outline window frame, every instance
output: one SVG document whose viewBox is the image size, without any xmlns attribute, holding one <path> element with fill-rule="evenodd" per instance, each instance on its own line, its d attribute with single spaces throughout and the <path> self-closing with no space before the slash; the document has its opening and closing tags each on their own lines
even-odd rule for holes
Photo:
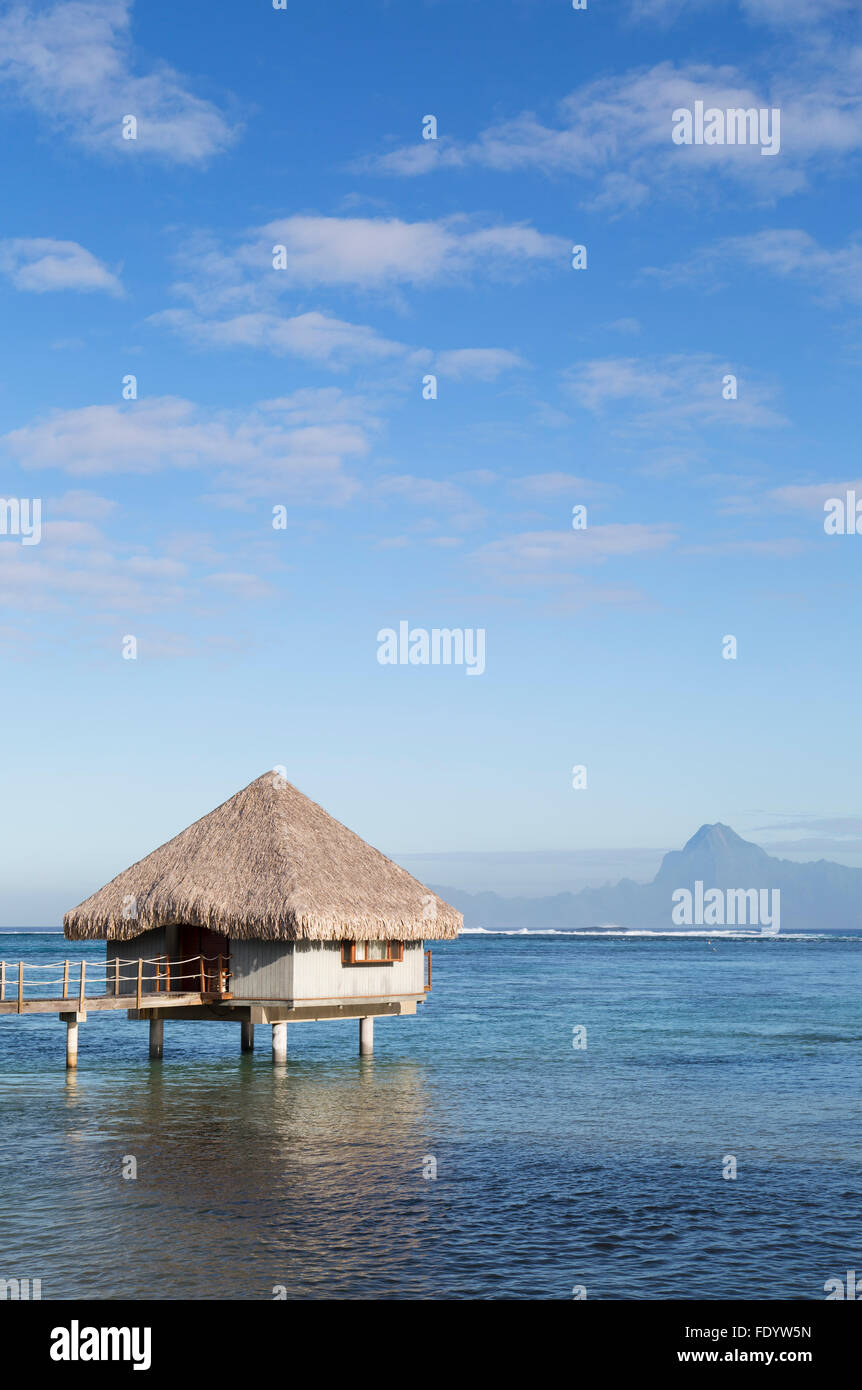
<svg viewBox="0 0 862 1390">
<path fill-rule="evenodd" d="M 404 941 L 385 940 L 386 952 L 386 957 L 382 959 L 375 959 L 357 958 L 356 953 L 357 947 L 367 948 L 367 942 L 344 939 L 341 944 L 341 962 L 343 967 L 383 967 L 403 962 Z"/>
</svg>

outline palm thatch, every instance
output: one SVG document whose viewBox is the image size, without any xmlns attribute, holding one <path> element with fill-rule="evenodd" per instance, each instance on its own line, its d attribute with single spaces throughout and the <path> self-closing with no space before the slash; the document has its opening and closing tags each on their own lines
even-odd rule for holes
<svg viewBox="0 0 862 1390">
<path fill-rule="evenodd" d="M 153 928 L 175 924 L 206 927 L 235 939 L 298 940 L 455 938 L 462 925 L 462 915 L 426 889 L 407 872 L 342 825 L 275 772 L 267 773 L 107 884 L 64 917 L 64 932 L 70 938 L 129 940 Z"/>
</svg>

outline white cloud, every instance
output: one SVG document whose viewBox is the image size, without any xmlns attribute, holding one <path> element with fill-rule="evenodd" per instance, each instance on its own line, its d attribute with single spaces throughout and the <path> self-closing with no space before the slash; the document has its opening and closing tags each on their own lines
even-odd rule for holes
<svg viewBox="0 0 862 1390">
<path fill-rule="evenodd" d="M 540 473 L 510 480 L 509 488 L 515 495 L 537 499 L 554 498 L 560 496 L 570 497 L 574 503 L 586 495 L 591 495 L 599 490 L 599 485 L 585 478 L 561 472 Z"/>
<path fill-rule="evenodd" d="M 648 201 L 651 191 L 647 183 L 626 173 L 620 172 L 613 172 L 605 175 L 602 180 L 599 191 L 591 197 L 584 200 L 582 205 L 586 211 L 611 214 L 615 218 L 636 209 Z"/>
<path fill-rule="evenodd" d="M 458 508 L 470 503 L 469 495 L 455 484 L 446 480 L 423 478 L 410 475 L 388 475 L 377 480 L 376 490 L 380 496 L 396 497 L 412 505 L 426 507 Z"/>
<path fill-rule="evenodd" d="M 562 272 L 568 269 L 569 239 L 543 234 L 524 224 L 485 226 L 458 214 L 438 221 L 410 223 L 393 218 L 291 217 L 251 230 L 228 246 L 208 232 L 186 242 L 177 253 L 182 278 L 173 287 L 174 294 L 194 307 L 172 307 L 150 316 L 149 323 L 176 332 L 199 346 L 223 348 L 249 347 L 297 357 L 337 370 L 353 364 L 397 362 L 430 368 L 436 354 L 426 347 L 413 347 L 390 338 L 366 324 L 359 324 L 317 309 L 287 316 L 279 310 L 279 296 L 310 288 L 349 293 L 379 292 L 399 296 L 404 289 L 463 283 L 471 275 L 514 280 L 538 269 L 556 266 Z M 528 366 L 518 352 L 496 347 L 442 349 L 436 356 L 436 371 L 454 378 L 493 381 L 504 371 Z M 273 268 L 274 247 L 285 247 L 285 269 Z"/>
<path fill-rule="evenodd" d="M 275 501 L 297 500 L 343 503 L 359 486 L 346 472 L 348 461 L 362 457 L 369 451 L 369 420 L 314 417 L 313 400 L 306 401 L 303 423 L 290 419 L 292 401 L 269 402 L 242 414 L 206 411 L 185 400 L 165 396 L 125 405 L 101 405 L 59 412 L 6 434 L 1 441 L 8 453 L 25 468 L 54 468 L 79 477 L 129 472 L 152 473 L 167 469 L 206 469 L 212 485 L 245 498 L 276 493 Z"/>
<path fill-rule="evenodd" d="M 804 72 L 792 62 L 774 70 L 769 87 L 749 80 L 737 66 L 696 63 L 676 65 L 670 61 L 585 83 L 559 103 L 553 120 L 529 111 L 496 122 L 471 141 L 437 140 L 419 160 L 411 147 L 364 161 L 363 167 L 382 173 L 419 175 L 442 169 L 466 169 L 477 165 L 502 172 L 533 170 L 550 176 L 570 175 L 597 180 L 597 188 L 584 205 L 600 212 L 629 211 L 643 203 L 649 191 L 690 193 L 693 181 L 710 182 L 723 177 L 738 182 L 748 195 L 766 203 L 804 188 L 810 171 L 862 149 L 862 98 L 857 55 L 846 46 L 823 44 L 809 53 Z M 781 157 L 764 159 L 758 146 L 749 145 L 675 146 L 671 138 L 673 110 L 692 107 L 695 99 L 721 109 L 779 107 L 781 111 Z"/>
<path fill-rule="evenodd" d="M 153 578 L 173 580 L 183 578 L 188 573 L 188 565 L 172 557 L 144 555 L 131 555 L 127 562 L 129 570 L 134 574 L 147 578 Z"/>
<path fill-rule="evenodd" d="M 49 503 L 46 509 L 49 515 L 64 515 L 69 518 L 96 523 L 103 521 L 116 512 L 118 505 L 116 501 L 85 490 L 73 490 L 67 492 L 57 499 Z"/>
<path fill-rule="evenodd" d="M 242 314 L 223 319 L 203 319 L 190 310 L 174 309 L 154 314 L 148 321 L 154 325 L 169 327 L 197 345 L 225 348 L 248 347 L 267 350 L 277 355 L 289 355 L 336 368 L 345 367 L 348 363 L 385 360 L 405 355 L 408 350 L 404 345 L 384 338 L 372 328 L 343 321 L 319 312 L 309 312 L 291 317 L 261 311 Z"/>
<path fill-rule="evenodd" d="M 287 424 L 294 426 L 316 425 L 346 422 L 365 425 L 370 431 L 377 428 L 379 424 L 372 405 L 365 397 L 354 394 L 350 395 L 335 387 L 303 388 L 285 396 L 259 402 L 259 410 L 275 413 Z"/>
<path fill-rule="evenodd" d="M 363 291 L 386 291 L 459 282 L 469 275 L 515 279 L 540 267 L 554 264 L 567 269 L 568 239 L 541 233 L 526 224 L 483 226 L 460 214 L 435 221 L 409 222 L 393 218 L 369 218 L 296 216 L 274 221 L 247 233 L 234 247 L 226 247 L 209 234 L 194 238 L 178 253 L 183 277 L 174 290 L 207 316 L 233 314 L 245 309 L 270 311 L 278 296 L 289 290 L 324 287 Z M 273 268 L 273 247 L 286 247 L 286 268 Z"/>
<path fill-rule="evenodd" d="M 206 582 L 237 598 L 245 600 L 256 600 L 270 597 L 273 592 L 272 586 L 258 576 L 247 572 L 235 571 L 212 574 L 206 577 Z"/>
<path fill-rule="evenodd" d="M 591 412 L 602 413 L 612 407 L 618 422 L 652 430 L 662 427 L 676 429 L 705 424 L 769 428 L 786 425 L 787 421 L 772 405 L 774 389 L 751 378 L 739 364 L 728 363 L 707 354 L 673 355 L 651 358 L 611 358 L 586 361 L 565 372 L 565 387 L 577 403 Z M 729 373 L 738 376 L 738 400 L 724 400 L 722 393 L 723 377 Z"/>
<path fill-rule="evenodd" d="M 97 545 L 103 537 L 99 527 L 88 521 L 53 519 L 47 516 L 43 525 L 43 537 L 53 546 L 65 549 L 74 546 Z"/>
<path fill-rule="evenodd" d="M 444 514 L 449 524 L 459 531 L 470 530 L 480 523 L 486 515 L 484 508 L 475 502 L 468 492 L 457 484 L 445 479 L 425 478 L 407 474 L 383 476 L 376 481 L 374 489 L 377 498 L 386 501 L 393 501 L 421 510 L 425 515 L 414 529 L 425 531 L 436 529 L 437 523 L 432 517 Z"/>
<path fill-rule="evenodd" d="M 123 293 L 120 281 L 103 263 L 76 242 L 41 238 L 13 238 L 0 241 L 0 272 L 8 276 L 18 290 L 40 293 L 62 290 L 72 290 L 82 292 L 106 292 L 116 296 Z"/>
<path fill-rule="evenodd" d="M 630 523 L 592 526 L 576 532 L 570 529 L 516 534 L 484 545 L 475 552 L 473 558 L 497 572 L 525 572 L 549 575 L 632 555 L 665 551 L 676 539 L 673 528 L 665 524 Z"/>
<path fill-rule="evenodd" d="M 807 542 L 794 538 L 774 538 L 776 539 L 724 541 L 686 547 L 684 553 L 692 555 L 733 555 L 738 554 L 775 559 L 794 557 L 807 549 Z"/>
<path fill-rule="evenodd" d="M 401 359 L 430 364 L 432 355 L 427 349 L 415 350 L 402 343 L 385 338 L 369 326 L 353 324 L 314 310 L 288 318 L 272 312 L 256 311 L 221 319 L 204 319 L 191 310 L 171 309 L 152 315 L 147 321 L 157 327 L 167 327 L 198 346 L 220 348 L 249 347 L 295 357 L 339 370 L 351 364 L 368 364 Z M 519 354 L 503 348 L 464 348 L 441 351 L 433 360 L 434 371 L 456 380 L 495 381 L 503 372 L 529 366 Z"/>
<path fill-rule="evenodd" d="M 584 530 L 529 531 L 511 535 L 481 546 L 468 558 L 492 586 L 495 598 L 508 591 L 511 595 L 530 596 L 545 594 L 552 597 L 555 611 L 578 612 L 592 605 L 642 607 L 646 596 L 633 585 L 616 583 L 599 584 L 589 577 L 589 572 L 610 562 L 661 554 L 676 542 L 675 530 L 669 525 L 632 523 L 590 526 Z"/>
<path fill-rule="evenodd" d="M 833 15 L 852 10 L 855 0 L 818 0 L 814 3 L 810 0 L 741 0 L 743 11 L 753 19 L 778 24 L 800 25 L 804 26 L 822 23 Z"/>
<path fill-rule="evenodd" d="M 493 348 L 467 348 L 445 351 L 438 354 L 436 360 L 436 369 L 440 374 L 456 379 L 467 379 L 474 378 L 486 381 L 495 381 L 502 372 L 527 367 L 526 361 L 516 353 L 505 349 Z"/>
<path fill-rule="evenodd" d="M 799 229 L 771 229 L 748 236 L 727 238 L 691 254 L 685 261 L 662 269 L 650 268 L 648 273 L 664 285 L 673 286 L 702 281 L 714 287 L 720 285 L 720 272 L 734 264 L 749 266 L 779 276 L 809 283 L 818 299 L 841 306 L 849 303 L 862 303 L 862 240 L 858 237 L 850 239 L 845 245 L 830 249 L 821 245 L 806 231 Z"/>
<path fill-rule="evenodd" d="M 41 544 L 30 552 L 19 546 L 0 546 L 0 601 L 16 612 L 63 613 L 65 632 L 79 622 L 85 629 L 85 642 L 108 643 L 119 661 L 121 634 L 132 631 L 141 638 L 141 649 L 148 659 L 156 655 L 191 655 L 210 644 L 231 643 L 222 625 L 225 600 L 256 603 L 271 598 L 274 590 L 264 579 L 245 570 L 210 569 L 225 562 L 207 538 L 166 535 L 161 553 L 109 536 L 89 522 L 53 518 L 60 502 L 51 505 L 51 516 L 44 524 Z M 148 615 L 162 610 L 175 619 L 191 603 L 195 603 L 193 637 L 164 633 L 167 643 L 158 639 Z M 214 635 L 201 632 L 201 622 L 214 613 L 219 624 Z M 212 610 L 213 589 L 219 593 L 218 609 Z M 247 562 L 247 542 L 242 553 Z M 113 623 L 122 624 L 114 634 Z"/>
<path fill-rule="evenodd" d="M 49 518 L 44 525 L 41 544 L 28 552 L 22 547 L 0 547 L 0 601 L 16 610 L 37 611 L 66 610 L 72 618 L 99 612 L 139 612 L 176 605 L 183 596 L 184 567 L 143 552 L 132 554 L 113 543 L 93 524 Z"/>
<path fill-rule="evenodd" d="M 831 498 L 839 497 L 843 499 L 847 491 L 853 490 L 857 496 L 862 497 L 862 479 L 857 478 L 846 481 L 796 485 L 786 485 L 771 491 L 768 495 L 770 500 L 783 509 L 801 510 L 810 513 L 819 513 L 822 517 L 824 505 Z"/>
<path fill-rule="evenodd" d="M 151 154 L 165 161 L 189 164 L 200 162 L 227 148 L 236 133 L 214 103 L 192 94 L 186 77 L 161 62 L 144 71 L 136 61 L 131 40 L 131 0 L 74 0 L 41 9 L 30 3 L 16 3 L 0 20 L 0 83 L 49 122 L 53 130 L 62 129 L 75 141 L 99 152 L 121 151 L 128 157 Z M 137 117 L 137 140 L 122 139 L 122 121 L 127 114 Z M 141 12 L 146 22 L 146 5 Z"/>
<path fill-rule="evenodd" d="M 743 15 L 750 20 L 777 26 L 802 26 L 804 31 L 852 8 L 855 0 L 739 0 L 739 7 Z M 635 0 L 630 14 L 633 19 L 651 22 L 655 20 L 672 20 L 713 7 L 726 12 L 728 5 L 727 0 Z"/>
</svg>

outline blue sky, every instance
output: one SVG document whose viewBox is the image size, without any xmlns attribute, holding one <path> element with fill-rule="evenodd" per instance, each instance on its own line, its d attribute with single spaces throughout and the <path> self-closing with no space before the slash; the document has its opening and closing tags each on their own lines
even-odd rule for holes
<svg viewBox="0 0 862 1390">
<path fill-rule="evenodd" d="M 0 119 L 5 156 L 0 291 L 6 353 L 0 388 L 1 495 L 42 501 L 41 543 L 0 535 L 3 748 L 2 923 L 43 924 L 273 765 L 293 782 L 367 839 L 437 882 L 540 892 L 646 866 L 631 850 L 677 847 L 704 821 L 720 820 L 779 852 L 861 863 L 858 582 L 862 537 L 824 533 L 824 500 L 862 486 L 858 439 L 862 288 L 858 179 L 862 129 L 862 52 L 858 5 L 794 0 L 598 3 L 579 13 L 563 0 L 265 3 L 70 2 L 4 5 L 0 14 Z M 414 628 L 485 629 L 488 666 L 479 678 L 456 666 L 380 666 L 377 633 L 405 619 Z M 753 146 L 676 146 L 671 137 L 673 109 L 708 106 L 781 110 L 781 149 L 773 158 Z M 587 246 L 587 269 L 572 269 L 572 245 Z M 587 789 L 572 789 L 572 765 L 587 767 Z M 436 116 L 438 140 L 422 140 L 424 116 Z M 722 659 L 724 635 L 738 638 L 737 659 Z M 725 375 L 737 376 L 738 399 L 722 398 Z M 587 506 L 587 528 L 571 528 L 575 505 Z M 137 139 L 121 138 L 126 115 L 137 117 Z M 286 269 L 273 269 L 272 246 L 286 247 Z M 437 400 L 422 397 L 426 375 L 437 376 Z M 126 376 L 137 377 L 137 400 L 122 399 Z"/>
</svg>

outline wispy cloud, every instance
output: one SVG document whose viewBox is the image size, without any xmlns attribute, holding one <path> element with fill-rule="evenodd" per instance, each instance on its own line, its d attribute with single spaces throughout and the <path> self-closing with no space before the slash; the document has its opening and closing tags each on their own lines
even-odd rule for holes
<svg viewBox="0 0 862 1390">
<path fill-rule="evenodd" d="M 476 550 L 472 558 L 479 563 L 496 571 L 548 577 L 619 558 L 665 551 L 676 539 L 674 528 L 668 524 L 619 523 L 591 526 L 577 532 L 567 530 L 519 533 L 489 543 Z"/>
<path fill-rule="evenodd" d="M 772 490 L 768 493 L 768 499 L 782 509 L 798 510 L 823 516 L 824 505 L 830 498 L 843 497 L 848 490 L 853 490 L 862 499 L 862 478 L 852 478 L 844 481 L 821 482 L 806 484 L 788 484 Z"/>
<path fill-rule="evenodd" d="M 426 348 L 414 348 L 383 336 L 371 327 L 342 320 L 315 310 L 291 317 L 274 312 L 257 311 L 223 318 L 205 318 L 188 309 L 172 309 L 156 313 L 147 320 L 152 326 L 170 329 L 197 347 L 220 349 L 251 348 L 282 356 L 288 355 L 338 371 L 354 365 L 371 366 L 400 360 L 415 367 L 432 368 L 436 373 L 453 380 L 496 381 L 504 372 L 527 368 L 529 364 L 518 353 L 502 348 L 457 348 L 434 353 Z"/>
<path fill-rule="evenodd" d="M 850 835 L 862 835 L 862 818 L 855 816 L 833 816 L 829 817 L 795 816 L 789 815 L 781 822 L 768 824 L 757 827 L 758 831 L 773 831 L 778 830 L 783 832 L 799 830 L 813 830 L 839 836 Z"/>
<path fill-rule="evenodd" d="M 737 364 L 729 364 L 708 354 L 676 355 L 643 358 L 610 358 L 587 361 L 569 369 L 564 376 L 565 389 L 578 404 L 597 415 L 613 408 L 620 428 L 628 425 L 640 428 L 678 430 L 704 424 L 769 428 L 785 426 L 788 422 L 772 405 L 775 389 L 755 380 Z M 726 375 L 738 375 L 738 399 L 723 399 L 723 380 Z"/>
<path fill-rule="evenodd" d="M 739 11 L 752 22 L 767 24 L 781 28 L 790 27 L 807 32 L 837 15 L 849 12 L 854 7 L 854 0 L 738 0 Z M 712 9 L 721 10 L 725 15 L 729 7 L 728 0 L 633 0 L 630 15 L 634 21 L 673 21 Z"/>
<path fill-rule="evenodd" d="M 440 352 L 435 361 L 436 370 L 441 374 L 456 379 L 477 379 L 485 381 L 495 381 L 504 371 L 528 368 L 528 363 L 518 354 L 510 350 L 495 348 L 464 348 Z"/>
<path fill-rule="evenodd" d="M 559 496 L 570 497 L 573 502 L 584 496 L 591 495 L 601 490 L 603 486 L 582 477 L 562 472 L 548 472 L 534 474 L 509 480 L 509 490 L 517 496 L 535 499 L 555 498 Z"/>
<path fill-rule="evenodd" d="M 11 238 L 0 241 L 0 273 L 5 274 L 18 290 L 40 293 L 65 290 L 84 292 L 105 292 L 117 296 L 123 293 L 122 286 L 117 276 L 90 252 L 76 242 L 41 238 Z"/>
<path fill-rule="evenodd" d="M 549 176 L 575 175 L 595 182 L 583 205 L 599 212 L 632 211 L 657 192 L 691 197 L 693 179 L 700 185 L 714 184 L 717 177 L 736 183 L 748 197 L 767 203 L 805 188 L 811 170 L 862 150 L 862 97 L 854 53 L 825 43 L 812 53 L 804 74 L 791 60 L 773 74 L 768 87 L 747 77 L 737 66 L 666 62 L 585 83 L 559 103 L 552 119 L 528 110 L 494 123 L 472 140 L 445 139 L 412 144 L 362 161 L 360 167 L 378 174 L 408 176 L 479 166 L 505 173 L 529 170 Z M 739 144 L 676 146 L 671 140 L 672 112 L 679 108 L 692 109 L 696 99 L 716 108 L 781 108 L 781 158 L 763 159 L 757 145 Z"/>
<path fill-rule="evenodd" d="M 164 396 L 129 405 L 99 405 L 58 412 L 4 435 L 0 443 L 24 468 L 55 469 L 79 477 L 124 473 L 152 473 L 167 469 L 206 469 L 210 487 L 243 497 L 272 495 L 274 502 L 298 500 L 340 504 L 355 493 L 359 484 L 345 471 L 348 461 L 364 457 L 370 447 L 371 424 L 368 419 L 332 418 L 331 401 L 323 401 L 323 414 L 315 415 L 313 393 L 298 403 L 290 398 L 260 404 L 243 413 L 207 411 L 186 400 Z"/>
<path fill-rule="evenodd" d="M 66 520 L 52 515 L 44 524 L 41 544 L 29 552 L 20 547 L 0 547 L 0 600 L 12 611 L 37 611 L 66 610 L 73 613 L 148 611 L 178 603 L 185 595 L 183 585 L 187 570 L 184 564 L 112 542 L 98 526 L 85 522 Z"/>
<path fill-rule="evenodd" d="M 684 260 L 663 268 L 650 267 L 644 273 L 667 287 L 684 286 L 700 283 L 711 289 L 720 288 L 730 272 L 741 267 L 764 270 L 778 277 L 805 283 L 819 300 L 837 307 L 862 303 L 862 236 L 857 235 L 841 246 L 830 248 L 822 245 L 809 233 L 801 229 L 776 229 L 765 230 L 748 236 L 726 238 L 693 252 Z"/>
<path fill-rule="evenodd" d="M 807 549 L 807 543 L 797 538 L 776 538 L 772 539 L 759 539 L 727 540 L 697 545 L 687 546 L 682 553 L 693 555 L 744 555 L 769 559 L 784 558 L 793 558 Z"/>
<path fill-rule="evenodd" d="M 444 515 L 449 525 L 458 530 L 466 531 L 478 524 L 485 515 L 485 510 L 475 502 L 469 493 L 458 484 L 449 480 L 423 477 L 407 474 L 383 476 L 376 481 L 373 491 L 377 499 L 398 503 L 422 513 L 419 529 L 427 529 L 437 525 L 437 519 Z"/>
<path fill-rule="evenodd" d="M 220 629 L 211 635 L 203 630 L 216 613 L 221 621 L 226 603 L 257 604 L 271 598 L 276 591 L 266 579 L 245 569 L 224 569 L 225 560 L 210 542 L 188 545 L 186 536 L 166 534 L 152 547 L 130 541 L 125 525 L 115 529 L 114 536 L 92 522 L 70 519 L 77 501 L 102 513 L 104 500 L 84 494 L 71 494 L 50 503 L 40 546 L 28 552 L 19 546 L 0 546 L 0 600 L 9 611 L 24 615 L 63 615 L 64 632 L 79 627 L 85 642 L 112 651 L 118 658 L 122 634 L 131 631 L 142 639 L 142 654 L 148 660 L 158 656 L 191 655 L 233 643 Z M 195 613 L 191 633 L 163 632 L 153 626 L 153 614 L 188 616 Z M 240 554 L 247 564 L 250 557 L 247 541 Z"/>
<path fill-rule="evenodd" d="M 350 323 L 316 311 L 289 317 L 262 311 L 236 315 L 222 319 L 206 319 L 189 310 L 173 309 L 152 315 L 148 321 L 155 326 L 169 328 L 196 345 L 217 348 L 248 347 L 294 357 L 339 369 L 352 363 L 385 360 L 405 356 L 408 350 L 403 344 L 384 338 L 371 327 Z"/>
<path fill-rule="evenodd" d="M 131 40 L 132 0 L 75 0 L 43 8 L 30 3 L 16 3 L 0 20 L 0 83 L 21 103 L 32 108 L 49 123 L 52 131 L 62 130 L 74 141 L 100 153 L 153 156 L 163 161 L 187 164 L 201 163 L 230 146 L 237 131 L 213 103 L 192 93 L 188 78 L 162 62 L 146 65 L 137 59 Z M 123 140 L 122 122 L 129 114 L 137 119 L 137 139 Z"/>
<path fill-rule="evenodd" d="M 568 240 L 540 232 L 526 224 L 482 225 L 462 214 L 434 221 L 409 222 L 395 218 L 370 218 L 295 216 L 273 221 L 246 233 L 231 246 L 210 235 L 197 237 L 178 252 L 183 277 L 174 290 L 204 314 L 235 313 L 240 309 L 271 309 L 273 302 L 287 290 L 318 288 L 379 292 L 460 283 L 471 276 L 514 279 L 551 264 L 567 269 Z M 274 269 L 274 247 L 285 247 L 284 268 Z"/>
</svg>

